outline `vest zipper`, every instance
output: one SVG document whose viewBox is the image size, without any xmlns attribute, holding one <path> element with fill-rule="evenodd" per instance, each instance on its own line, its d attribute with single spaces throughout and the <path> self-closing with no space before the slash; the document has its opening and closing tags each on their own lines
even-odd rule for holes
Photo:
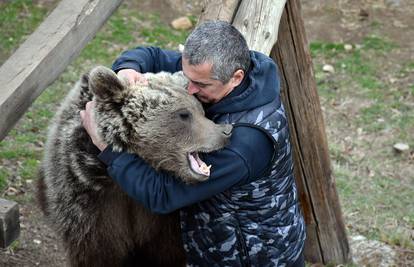
<svg viewBox="0 0 414 267">
<path fill-rule="evenodd" d="M 250 267 L 251 266 L 248 251 L 246 245 L 246 243 L 241 230 L 239 222 L 237 220 L 236 228 L 237 242 L 239 243 L 239 247 L 241 248 L 242 257 L 241 258 L 242 262 L 242 266 L 246 267 Z"/>
</svg>

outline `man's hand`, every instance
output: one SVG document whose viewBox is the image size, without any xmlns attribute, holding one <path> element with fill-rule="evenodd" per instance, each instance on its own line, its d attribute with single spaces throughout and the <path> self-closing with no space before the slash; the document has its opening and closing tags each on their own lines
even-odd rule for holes
<svg viewBox="0 0 414 267">
<path fill-rule="evenodd" d="M 119 71 L 118 72 L 117 74 L 120 79 L 126 79 L 130 85 L 140 84 L 144 84 L 144 85 L 148 84 L 148 82 L 144 75 L 141 73 L 140 73 L 133 69 L 123 69 Z"/>
<path fill-rule="evenodd" d="M 93 109 L 95 105 L 95 101 L 91 101 L 86 104 L 85 110 L 80 111 L 80 115 L 82 122 L 82 124 L 85 129 L 91 138 L 93 143 L 99 150 L 103 151 L 107 146 L 100 138 L 97 132 L 97 126 L 95 121 Z"/>
</svg>

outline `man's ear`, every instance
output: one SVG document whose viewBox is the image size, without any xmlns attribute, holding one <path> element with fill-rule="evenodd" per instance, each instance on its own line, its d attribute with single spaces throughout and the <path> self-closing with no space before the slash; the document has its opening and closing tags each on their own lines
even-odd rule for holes
<svg viewBox="0 0 414 267">
<path fill-rule="evenodd" d="M 239 69 L 235 71 L 231 79 L 230 80 L 230 81 L 232 85 L 232 87 L 237 87 L 243 80 L 245 73 L 242 69 Z"/>
<path fill-rule="evenodd" d="M 105 100 L 111 100 L 116 101 L 122 94 L 125 89 L 125 85 L 123 83 L 111 69 L 101 66 L 99 66 L 92 69 L 89 74 L 89 88 L 98 99 Z"/>
</svg>

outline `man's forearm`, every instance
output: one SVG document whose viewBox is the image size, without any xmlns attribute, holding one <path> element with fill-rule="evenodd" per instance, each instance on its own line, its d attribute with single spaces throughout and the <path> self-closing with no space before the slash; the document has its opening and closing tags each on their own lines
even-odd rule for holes
<svg viewBox="0 0 414 267">
<path fill-rule="evenodd" d="M 161 71 L 174 72 L 180 71 L 182 69 L 181 64 L 181 53 L 173 51 L 165 50 L 155 47 L 139 47 L 134 49 L 123 52 L 120 57 L 116 59 L 111 68 L 116 72 L 122 69 L 133 69 L 141 73 L 151 72 L 156 73 Z"/>
<path fill-rule="evenodd" d="M 143 205 L 153 213 L 165 214 L 206 199 L 224 191 L 244 179 L 248 177 L 248 171 L 242 160 L 237 158 L 231 150 L 222 151 L 216 157 L 212 156 L 212 161 L 207 161 L 216 167 L 211 176 L 207 181 L 194 184 L 185 184 L 177 178 L 162 171 L 158 172 L 154 169 L 138 156 L 133 154 L 112 152 L 110 146 L 98 156 L 104 163 L 108 165 L 108 173 L 121 187 L 127 194 Z M 220 167 L 218 162 L 223 163 Z"/>
</svg>

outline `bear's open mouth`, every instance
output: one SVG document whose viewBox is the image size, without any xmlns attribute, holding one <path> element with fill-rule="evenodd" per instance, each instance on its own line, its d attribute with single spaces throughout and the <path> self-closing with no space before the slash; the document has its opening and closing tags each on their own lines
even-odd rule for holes
<svg viewBox="0 0 414 267">
<path fill-rule="evenodd" d="M 210 171 L 211 165 L 207 166 L 206 163 L 201 160 L 197 152 L 192 152 L 188 153 L 188 159 L 190 163 L 191 170 L 198 174 L 206 176 L 210 176 Z"/>
</svg>

